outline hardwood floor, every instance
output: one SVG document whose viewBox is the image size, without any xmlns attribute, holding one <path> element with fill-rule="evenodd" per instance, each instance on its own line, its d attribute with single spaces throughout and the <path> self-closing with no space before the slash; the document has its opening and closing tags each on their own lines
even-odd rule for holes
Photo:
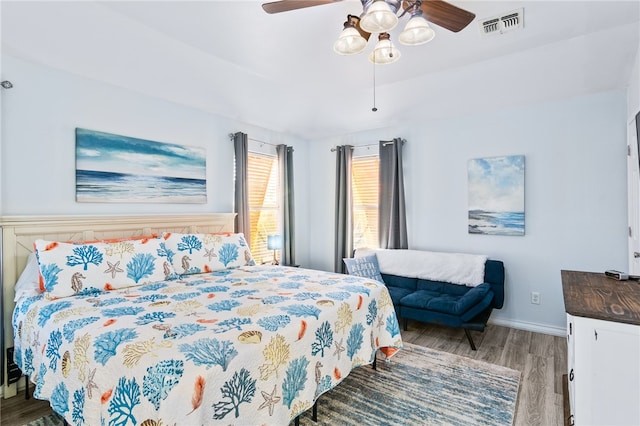
<svg viewBox="0 0 640 426">
<path fill-rule="evenodd" d="M 24 392 L 19 392 L 17 395 L 8 399 L 0 399 L 0 423 L 3 426 L 22 426 L 53 411 L 47 401 L 38 400 L 33 397 L 26 401 L 24 397 Z M 24 378 L 20 380 L 24 384 Z"/>
<path fill-rule="evenodd" d="M 543 426 L 564 425 L 562 389 L 562 375 L 566 373 L 567 360 L 566 343 L 564 338 L 492 325 L 488 326 L 484 333 L 471 332 L 478 350 L 472 351 L 462 330 L 413 322 L 409 322 L 408 331 L 402 331 L 403 341 L 508 367 L 522 372 L 514 425 Z M 47 402 L 34 399 L 25 400 L 22 392 L 15 397 L 5 400 L 0 400 L 0 423 L 4 426 L 21 426 L 52 411 Z"/>
</svg>

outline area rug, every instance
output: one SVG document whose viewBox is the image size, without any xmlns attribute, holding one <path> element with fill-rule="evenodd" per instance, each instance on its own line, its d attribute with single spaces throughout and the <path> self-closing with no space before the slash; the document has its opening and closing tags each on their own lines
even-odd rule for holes
<svg viewBox="0 0 640 426">
<path fill-rule="evenodd" d="M 393 356 L 390 362 L 378 360 L 377 371 L 366 365 L 352 371 L 344 381 L 318 399 L 318 423 L 312 422 L 311 410 L 300 417 L 300 425 L 310 426 L 417 425 L 468 426 L 472 425 L 507 426 L 513 423 L 521 372 L 504 367 L 406 343 L 404 349 Z M 30 423 L 26 426 L 57 426 L 63 424 L 60 418 L 53 414 Z"/>
<path fill-rule="evenodd" d="M 376 371 L 367 366 L 355 369 L 340 385 L 318 398 L 318 424 L 312 421 L 310 411 L 302 415 L 300 425 L 443 425 L 452 426 L 485 425 L 496 426 L 513 424 L 521 372 L 508 368 L 405 343 L 405 348 L 392 357 L 390 363 L 378 360 Z"/>
<path fill-rule="evenodd" d="M 42 417 L 31 422 L 24 426 L 64 426 L 64 420 L 60 416 L 55 413 L 53 413 Z"/>
</svg>

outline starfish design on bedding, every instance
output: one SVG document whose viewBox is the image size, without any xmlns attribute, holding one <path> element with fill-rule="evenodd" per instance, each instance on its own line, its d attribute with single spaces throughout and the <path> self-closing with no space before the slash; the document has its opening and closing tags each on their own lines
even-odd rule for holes
<svg viewBox="0 0 640 426">
<path fill-rule="evenodd" d="M 217 257 L 217 255 L 218 254 L 214 253 L 215 247 L 214 248 L 208 249 L 205 248 L 205 253 L 203 257 L 209 258 L 207 259 L 210 261 L 211 261 L 213 257 Z"/>
<path fill-rule="evenodd" d="M 334 342 L 335 350 L 334 355 L 337 356 L 338 360 L 340 360 L 341 353 L 345 351 L 345 349 L 342 343 L 343 343 L 343 339 L 338 340 L 340 341 L 336 340 Z"/>
<path fill-rule="evenodd" d="M 111 262 L 107 261 L 108 266 L 107 270 L 104 271 L 104 273 L 111 273 L 113 279 L 116 275 L 119 272 L 124 272 L 124 270 L 120 268 L 119 267 L 120 261 L 118 261 L 112 264 Z"/>
<path fill-rule="evenodd" d="M 384 320 L 382 316 L 383 315 L 378 315 L 376 325 L 378 329 L 382 328 L 384 325 Z"/>
<path fill-rule="evenodd" d="M 264 391 L 261 391 L 263 399 L 265 400 L 259 407 L 260 410 L 264 408 L 268 407 L 269 411 L 269 415 L 272 416 L 273 414 L 274 407 L 281 399 L 281 397 L 276 395 L 277 385 L 274 385 L 274 388 L 272 392 L 268 393 Z"/>
<path fill-rule="evenodd" d="M 40 332 L 38 331 L 37 330 L 34 334 L 34 336 L 32 344 L 33 348 L 37 351 L 41 344 L 40 343 L 39 337 Z"/>
<path fill-rule="evenodd" d="M 99 389 L 95 382 L 94 383 L 94 378 L 97 368 L 94 368 L 94 369 L 90 371 L 88 379 L 86 386 L 87 394 L 88 398 L 91 399 L 92 397 L 92 390 L 95 389 Z"/>
</svg>

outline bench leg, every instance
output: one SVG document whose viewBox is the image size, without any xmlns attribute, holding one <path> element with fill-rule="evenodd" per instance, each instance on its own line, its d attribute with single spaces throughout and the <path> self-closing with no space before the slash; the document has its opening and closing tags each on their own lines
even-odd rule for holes
<svg viewBox="0 0 640 426">
<path fill-rule="evenodd" d="M 318 400 L 316 400 L 312 408 L 312 420 L 317 423 L 317 418 L 318 420 L 317 414 L 317 410 Z M 300 424 L 300 417 L 301 417 L 303 413 L 299 414 L 294 420 L 294 424 L 295 426 L 299 426 Z"/>
<path fill-rule="evenodd" d="M 467 338 L 470 344 L 472 350 L 476 351 L 476 347 L 473 340 L 471 335 L 468 329 L 465 328 L 464 331 Z"/>
<path fill-rule="evenodd" d="M 404 331 L 408 331 L 408 319 L 406 318 L 404 318 Z"/>
</svg>

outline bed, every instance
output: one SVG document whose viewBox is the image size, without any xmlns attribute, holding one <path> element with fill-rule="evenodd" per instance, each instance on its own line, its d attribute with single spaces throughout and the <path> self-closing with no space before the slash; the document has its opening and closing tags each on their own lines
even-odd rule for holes
<svg viewBox="0 0 640 426">
<path fill-rule="evenodd" d="M 371 363 L 379 350 L 389 357 L 402 347 L 401 334 L 390 297 L 384 285 L 362 278 L 300 268 L 255 264 L 237 234 L 227 233 L 233 229 L 233 214 L 126 217 L 3 218 L 3 274 L 5 313 L 5 345 L 15 347 L 15 361 L 37 386 L 33 396 L 48 400 L 55 411 L 63 416 L 69 424 L 155 425 L 186 424 L 287 424 L 312 406 L 318 397 L 339 384 L 354 368 Z M 100 262 L 100 271 L 109 281 L 92 287 L 91 255 L 79 259 L 83 279 L 80 286 L 70 274 L 71 295 L 45 285 L 45 293 L 24 294 L 13 307 L 14 291 L 12 286 L 37 242 L 40 266 L 46 265 L 49 247 L 59 251 L 66 241 L 89 241 L 81 245 L 70 245 L 69 250 L 104 244 L 113 249 L 115 241 L 132 241 L 158 253 L 160 277 L 129 272 L 130 263 Z M 217 236 L 201 248 L 219 267 L 198 263 L 193 237 Z M 119 287 L 111 279 L 118 270 L 139 280 L 136 284 Z M 181 250 L 164 246 L 177 237 Z M 161 251 L 183 255 L 160 258 Z M 60 278 L 67 271 L 61 265 Z M 163 244 L 160 252 L 154 244 Z"/>
</svg>

